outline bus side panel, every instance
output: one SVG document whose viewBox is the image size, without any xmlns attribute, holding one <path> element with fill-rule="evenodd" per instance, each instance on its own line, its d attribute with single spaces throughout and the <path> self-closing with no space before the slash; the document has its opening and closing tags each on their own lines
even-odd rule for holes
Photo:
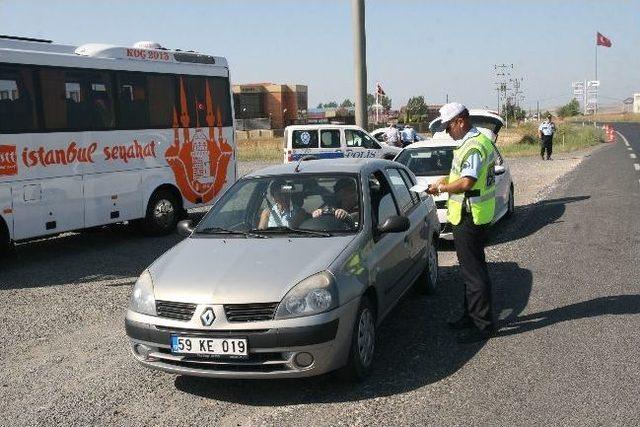
<svg viewBox="0 0 640 427">
<path fill-rule="evenodd" d="M 0 185 L 0 217 L 5 223 L 7 227 L 9 232 L 9 237 L 11 241 L 13 238 L 13 212 L 12 208 L 11 187 L 8 185 Z"/>
<path fill-rule="evenodd" d="M 144 216 L 142 208 L 143 200 L 141 189 L 142 171 L 120 171 L 120 172 L 86 175 L 84 179 L 85 215 L 85 226 L 90 227 L 140 218 Z"/>
<path fill-rule="evenodd" d="M 67 177 L 15 182 L 12 188 L 14 219 L 14 239 L 19 240 L 45 235 L 55 234 L 66 231 L 83 228 L 84 223 L 83 181 L 81 176 L 71 176 Z"/>
</svg>

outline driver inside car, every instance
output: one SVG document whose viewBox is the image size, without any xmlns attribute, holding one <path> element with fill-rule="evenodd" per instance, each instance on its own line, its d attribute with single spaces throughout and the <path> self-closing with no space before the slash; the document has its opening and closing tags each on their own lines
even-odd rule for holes
<svg viewBox="0 0 640 427">
<path fill-rule="evenodd" d="M 355 180 L 351 178 L 341 178 L 334 184 L 334 192 L 336 199 L 336 207 L 327 206 L 323 208 L 318 208 L 312 212 L 312 217 L 317 218 L 325 214 L 333 214 L 336 219 L 355 224 L 359 218 L 359 205 L 358 194 Z"/>
</svg>

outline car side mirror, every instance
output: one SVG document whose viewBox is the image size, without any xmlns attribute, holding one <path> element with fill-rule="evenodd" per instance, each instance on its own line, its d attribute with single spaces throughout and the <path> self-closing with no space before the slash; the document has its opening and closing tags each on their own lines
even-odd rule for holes
<svg viewBox="0 0 640 427">
<path fill-rule="evenodd" d="M 177 231 L 180 236 L 184 237 L 188 237 L 193 233 L 194 229 L 192 225 L 192 221 L 190 220 L 181 220 L 177 225 Z"/>
<path fill-rule="evenodd" d="M 494 168 L 495 175 L 500 175 L 505 173 L 506 171 L 505 167 L 501 165 L 496 165 Z"/>
<path fill-rule="evenodd" d="M 410 222 L 408 218 L 404 216 L 391 216 L 386 219 L 377 229 L 379 234 L 391 233 L 395 233 L 407 231 L 410 227 Z"/>
</svg>

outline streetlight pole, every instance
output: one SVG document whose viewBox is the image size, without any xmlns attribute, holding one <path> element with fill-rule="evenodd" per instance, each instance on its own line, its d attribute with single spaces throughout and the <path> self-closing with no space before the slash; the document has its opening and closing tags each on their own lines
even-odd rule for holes
<svg viewBox="0 0 640 427">
<path fill-rule="evenodd" d="M 352 0 L 352 23 L 354 39 L 354 60 L 355 82 L 355 114 L 356 124 L 365 129 L 367 128 L 367 121 L 366 89 L 367 83 L 366 60 L 366 45 L 365 22 L 365 4 L 364 0 Z"/>
</svg>

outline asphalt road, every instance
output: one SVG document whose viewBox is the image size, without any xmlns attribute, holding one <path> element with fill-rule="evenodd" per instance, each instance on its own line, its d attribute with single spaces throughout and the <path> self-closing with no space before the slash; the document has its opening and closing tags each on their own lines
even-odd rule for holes
<svg viewBox="0 0 640 427">
<path fill-rule="evenodd" d="M 443 262 L 440 292 L 431 298 L 412 294 L 403 300 L 380 330 L 375 371 L 370 379 L 360 384 L 345 384 L 332 375 L 295 381 L 219 381 L 168 375 L 139 367 L 130 355 L 122 320 L 130 288 L 138 273 L 179 239 L 175 236 L 153 239 L 134 236 L 125 226 L 94 233 L 83 233 L 21 245 L 16 260 L 0 265 L 0 425 L 212 425 L 235 426 L 258 425 L 548 425 L 640 425 L 637 397 L 640 391 L 640 272 L 637 259 L 640 252 L 640 175 L 630 154 L 640 153 L 640 125 L 620 125 L 616 128 L 629 140 L 629 151 L 623 140 L 597 150 L 558 183 L 544 200 L 519 207 L 515 219 L 496 227 L 487 253 L 494 285 L 494 301 L 501 328 L 499 336 L 484 344 L 458 345 L 444 320 L 454 312 L 463 295 L 457 267 Z M 451 250 L 445 248 L 441 258 L 453 258 Z"/>
</svg>

